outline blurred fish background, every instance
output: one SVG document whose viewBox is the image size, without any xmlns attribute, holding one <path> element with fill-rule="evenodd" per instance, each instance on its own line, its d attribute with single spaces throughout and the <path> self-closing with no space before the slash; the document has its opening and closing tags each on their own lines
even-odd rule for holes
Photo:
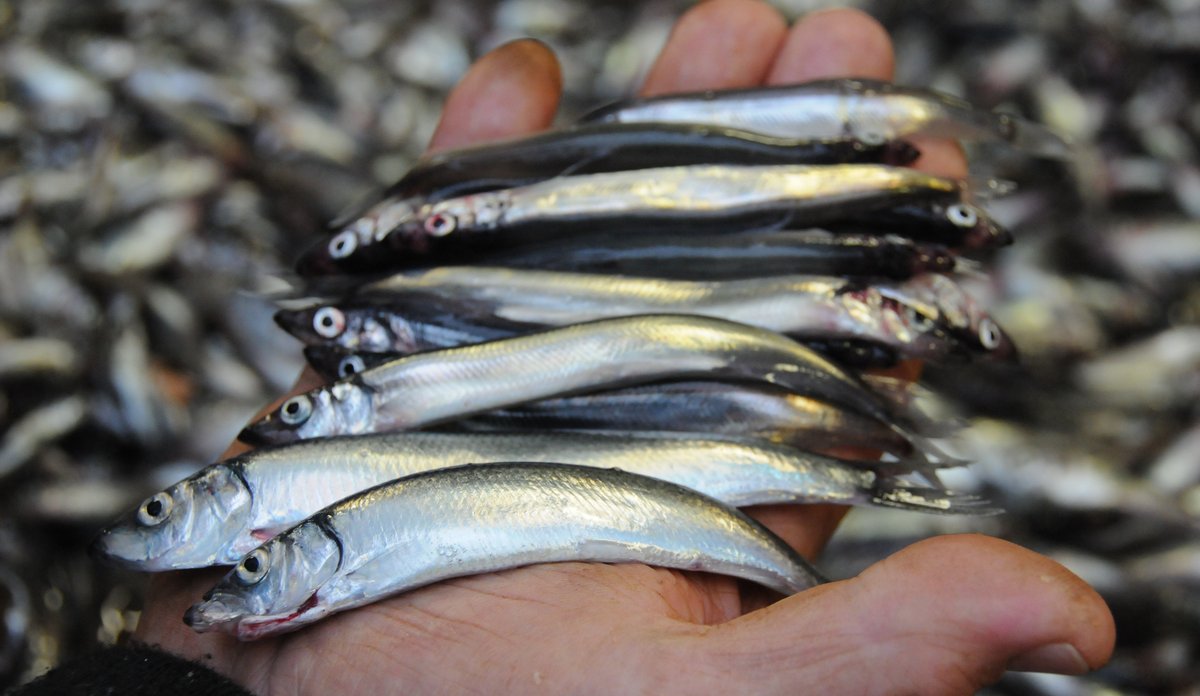
<svg viewBox="0 0 1200 696">
<path fill-rule="evenodd" d="M 425 147 L 446 93 L 475 57 L 509 39 L 536 36 L 558 51 L 566 88 L 562 120 L 630 92 L 689 3 L 680 2 L 292 0 L 243 3 L 220 0 L 0 0 L 0 644 L 0 689 L 26 680 L 91 647 L 113 642 L 137 625 L 143 578 L 97 566 L 85 550 L 99 526 L 153 492 L 213 460 L 257 409 L 288 388 L 303 364 L 298 344 L 270 321 L 273 306 L 259 295 L 276 289 L 295 258 L 341 210 L 400 176 Z M 1020 181 L 1019 191 L 987 206 L 1018 238 L 970 288 L 987 302 L 1022 351 L 1021 367 L 928 368 L 925 378 L 968 423 L 954 447 L 975 463 L 947 483 L 993 496 L 1008 515 L 966 520 L 861 510 L 851 515 L 821 562 L 833 576 L 846 576 L 926 535 L 972 530 L 998 535 L 1051 555 L 1097 587 L 1117 614 L 1118 650 L 1110 666 L 1083 678 L 1009 674 L 990 694 L 1200 694 L 1200 219 L 1200 70 L 1200 3 L 1188 0 L 1000 0 L 956 2 L 880 0 L 849 3 L 878 17 L 896 37 L 899 82 L 947 90 L 983 106 L 1014 110 L 1058 128 L 1081 146 L 1074 163 L 1009 163 L 979 153 L 987 171 Z M 790 0 L 779 6 L 791 18 L 835 3 Z"/>
</svg>

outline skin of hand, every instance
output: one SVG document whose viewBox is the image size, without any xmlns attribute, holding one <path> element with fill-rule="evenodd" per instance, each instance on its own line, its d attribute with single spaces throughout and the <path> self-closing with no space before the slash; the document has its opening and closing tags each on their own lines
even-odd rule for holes
<svg viewBox="0 0 1200 696">
<path fill-rule="evenodd" d="M 1011 544 L 982 535 L 943 536 L 914 544 L 853 577 L 770 603 L 728 578 L 627 564 L 548 564 L 443 582 L 330 618 L 294 633 L 246 644 L 218 633 L 196 634 L 182 623 L 183 612 L 222 576 L 213 570 L 172 573 L 154 578 L 135 639 L 206 664 L 258 694 L 403 693 L 449 692 L 752 693 L 971 694 L 1009 669 L 1078 674 L 1107 662 L 1116 638 L 1111 614 L 1099 595 L 1058 563 Z M 890 79 L 894 61 L 889 36 L 878 23 L 858 11 L 832 10 L 809 15 L 790 28 L 777 11 L 755 0 L 715 0 L 692 7 L 679 21 L 642 87 L 643 94 L 787 83 L 842 75 Z M 476 62 L 449 97 L 430 150 L 447 149 L 540 131 L 551 124 L 562 89 L 555 56 L 540 43 L 524 39 L 498 48 Z M 817 554 L 845 512 L 833 506 L 776 506 L 750 510 L 808 558 Z M 948 174 L 963 173 L 963 159 L 952 143 L 922 143 L 921 169 Z M 310 371 L 300 379 L 296 391 L 312 388 L 319 381 Z"/>
</svg>

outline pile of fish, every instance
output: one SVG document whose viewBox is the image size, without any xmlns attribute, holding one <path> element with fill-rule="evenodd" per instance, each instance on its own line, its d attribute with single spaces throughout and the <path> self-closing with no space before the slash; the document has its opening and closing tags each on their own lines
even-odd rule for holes
<svg viewBox="0 0 1200 696">
<path fill-rule="evenodd" d="M 856 368 L 889 368 L 911 358 L 947 364 L 1014 357 L 1008 338 L 954 281 L 959 252 L 991 248 L 1011 240 L 973 201 L 967 184 L 906 168 L 920 152 L 902 137 L 941 135 L 994 141 L 1035 154 L 1062 155 L 1067 146 L 1035 123 L 977 110 L 944 94 L 861 80 L 829 80 L 794 86 L 672 96 L 625 102 L 594 113 L 581 124 L 525 139 L 441 154 L 419 163 L 380 197 L 301 257 L 302 296 L 328 292 L 314 305 L 279 314 L 279 323 L 310 344 L 309 358 L 334 381 L 290 398 L 242 431 L 240 439 L 261 448 L 212 466 L 149 498 L 96 540 L 101 555 L 140 570 L 162 570 L 232 564 L 235 568 L 186 615 L 195 630 L 224 629 L 245 640 L 290 631 L 328 615 L 447 578 L 552 561 L 636 562 L 734 575 L 789 594 L 822 582 L 822 577 L 782 541 L 731 505 L 835 501 L 948 514 L 996 512 L 984 499 L 944 489 L 936 471 L 964 463 L 942 452 L 930 437 L 948 432 L 935 414 L 921 413 L 921 388 L 901 379 L 864 378 Z M 778 232 L 807 272 L 762 276 L 753 255 L 775 258 L 779 244 L 758 245 Z M 589 255 L 641 261 L 643 276 L 615 275 L 588 266 Z M 831 457 L 829 443 L 882 444 L 887 459 Z M 637 420 L 621 403 L 634 387 L 653 419 Z M 727 405 L 752 402 L 757 413 L 734 419 Z M 690 265 L 681 245 L 710 263 Z M 687 279 L 655 278 L 656 267 Z M 590 272 L 556 270 L 563 262 Z M 466 258 L 479 265 L 443 266 Z"/>
<path fill-rule="evenodd" d="M 629 91 L 688 2 L 657 0 L 639 4 L 528 0 L 227 4 L 49 0 L 13 4 L 0 13 L 1 139 L 7 147 L 0 184 L 0 478 L 0 687 L 23 681 L 96 644 L 113 642 L 137 625 L 145 575 L 114 572 L 85 554 L 96 529 L 119 511 L 205 466 L 263 402 L 285 391 L 302 365 L 293 341 L 271 327 L 270 282 L 350 199 L 398 179 L 424 150 L 447 90 L 473 57 L 511 37 L 535 35 L 552 45 L 564 66 L 567 117 Z M 988 275 L 955 278 L 991 312 L 1021 350 L 1019 368 L 994 361 L 926 368 L 922 382 L 954 405 L 948 412 L 928 389 L 915 396 L 944 432 L 956 411 L 961 437 L 937 442 L 974 466 L 938 471 L 946 485 L 992 499 L 1006 515 L 935 517 L 862 506 L 850 516 L 818 563 L 830 576 L 844 577 L 926 535 L 973 529 L 1004 537 L 1059 559 L 1098 588 L 1117 614 L 1118 644 L 1112 666 L 1081 678 L 1010 674 L 987 694 L 1193 693 L 1200 677 L 1196 451 L 1200 245 L 1197 148 L 1196 7 L 1182 2 L 1001 1 L 952 4 L 872 0 L 854 3 L 879 18 L 895 37 L 899 83 L 928 85 L 1047 123 L 1077 143 L 1072 161 L 1009 160 L 972 145 L 973 167 L 1022 183 L 1019 193 L 988 203 L 988 211 L 1016 233 L 1017 243 L 996 253 Z M 761 386 L 725 399 L 721 382 L 687 382 L 610 391 L 602 413 L 588 407 L 593 395 L 574 395 L 471 417 L 478 429 L 541 428 L 544 413 L 586 429 L 677 422 L 682 403 L 713 437 L 742 432 L 811 450 L 812 401 Z M 630 238 L 579 255 L 558 271 L 599 271 L 683 281 Z M 759 268 L 721 280 L 813 271 L 788 235 L 763 229 L 757 248 L 779 243 L 775 252 L 741 256 Z M 912 268 L 971 270 L 959 260 L 921 259 L 914 243 L 878 259 L 874 273 L 902 284 Z M 681 230 L 670 252 L 710 275 L 728 239 Z M 834 429 L 900 459 L 910 453 L 898 432 L 858 417 Z M 863 341 L 842 345 L 836 361 L 879 360 Z M 364 370 L 353 356 L 328 350 L 328 370 Z M 543 263 L 527 248 L 524 261 L 493 256 L 496 265 L 535 267 Z M 833 3 L 780 2 L 791 17 Z"/>
</svg>

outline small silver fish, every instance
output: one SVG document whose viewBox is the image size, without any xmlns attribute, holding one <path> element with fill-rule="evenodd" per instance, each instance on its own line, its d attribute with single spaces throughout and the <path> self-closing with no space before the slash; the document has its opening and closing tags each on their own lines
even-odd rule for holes
<svg viewBox="0 0 1200 696">
<path fill-rule="evenodd" d="M 434 241 L 516 229 L 570 226 L 572 232 L 588 227 L 611 229 L 615 226 L 696 229 L 708 224 L 724 230 L 731 226 L 803 225 L 862 216 L 877 210 L 899 215 L 902 207 L 938 207 L 947 224 L 960 230 L 965 246 L 987 246 L 1000 236 L 995 224 L 980 210 L 964 202 L 965 191 L 959 182 L 906 168 L 871 164 L 837 165 L 698 165 L 561 177 L 529 185 L 450 198 L 420 206 L 412 220 L 392 233 L 413 237 L 413 249 Z"/>
<path fill-rule="evenodd" d="M 681 486 L 616 470 L 556 464 L 512 463 L 457 467 L 419 474 L 376 487 L 325 509 L 248 554 L 203 600 L 187 611 L 184 621 L 198 631 L 222 629 L 245 641 L 292 630 L 323 617 L 445 579 L 497 571 L 538 563 L 577 561 L 645 564 L 730 575 L 749 580 L 789 595 L 823 582 L 819 574 L 780 539 L 743 513 Z"/>
<path fill-rule="evenodd" d="M 945 138 L 999 142 L 1038 156 L 1063 159 L 1073 156 L 1070 143 L 1042 125 L 1008 114 L 984 111 L 957 97 L 924 88 L 899 86 L 879 81 L 858 78 L 821 80 L 795 85 L 676 94 L 618 102 L 584 116 L 584 122 L 624 122 L 700 123 L 726 126 L 780 137 L 819 138 L 848 135 L 867 143 L 878 143 L 918 135 Z"/>
<path fill-rule="evenodd" d="M 812 350 L 773 332 L 717 319 L 671 315 L 644 315 L 602 320 L 529 335 L 400 358 L 292 398 L 241 432 L 240 439 L 251 444 L 281 443 L 307 438 L 421 427 L 492 409 L 571 393 L 672 378 L 695 377 L 765 381 L 881 421 L 913 442 L 937 450 L 897 421 L 885 402 L 851 373 Z"/>
<path fill-rule="evenodd" d="M 909 357 L 937 360 L 964 353 L 1005 361 L 1015 357 L 1015 347 L 992 318 L 952 279 L 940 274 L 924 274 L 901 283 L 868 283 L 837 277 L 799 275 L 707 282 L 604 276 L 592 274 L 467 266 L 444 267 L 413 274 L 400 274 L 363 286 L 358 297 L 386 301 L 432 293 L 442 298 L 472 301 L 457 314 L 486 309 L 491 318 L 527 325 L 553 326 L 624 315 L 655 313 L 695 314 L 736 321 L 777 331 L 798 339 L 864 339 L 883 344 Z M 337 317 L 338 309 L 317 310 Z"/>
<path fill-rule="evenodd" d="M 109 560 L 140 570 L 154 571 L 234 563 L 267 539 L 342 498 L 396 478 L 469 462 L 481 464 L 510 461 L 561 462 L 604 468 L 614 468 L 683 485 L 734 506 L 776 503 L 821 502 L 886 506 L 946 514 L 978 514 L 992 511 L 977 498 L 912 486 L 895 479 L 910 470 L 901 465 L 844 461 L 769 443 L 652 434 L 512 433 L 416 433 L 381 434 L 308 440 L 272 448 L 263 448 L 213 465 L 155 495 L 99 535 L 93 548 Z"/>
</svg>

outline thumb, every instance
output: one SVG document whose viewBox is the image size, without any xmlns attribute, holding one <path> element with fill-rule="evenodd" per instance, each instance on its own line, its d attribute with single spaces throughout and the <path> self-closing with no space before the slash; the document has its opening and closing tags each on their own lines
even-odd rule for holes
<svg viewBox="0 0 1200 696">
<path fill-rule="evenodd" d="M 1101 597 L 1085 583 L 1056 562 L 1007 542 L 977 535 L 945 536 L 920 542 L 875 565 L 856 578 L 810 590 L 730 622 L 706 629 L 699 641 L 705 659 L 691 662 L 709 666 L 711 679 L 734 677 L 757 692 L 785 692 L 899 694 L 971 694 L 1000 677 L 1006 669 L 1079 674 L 1107 662 L 1115 639 L 1113 619 Z"/>
</svg>

